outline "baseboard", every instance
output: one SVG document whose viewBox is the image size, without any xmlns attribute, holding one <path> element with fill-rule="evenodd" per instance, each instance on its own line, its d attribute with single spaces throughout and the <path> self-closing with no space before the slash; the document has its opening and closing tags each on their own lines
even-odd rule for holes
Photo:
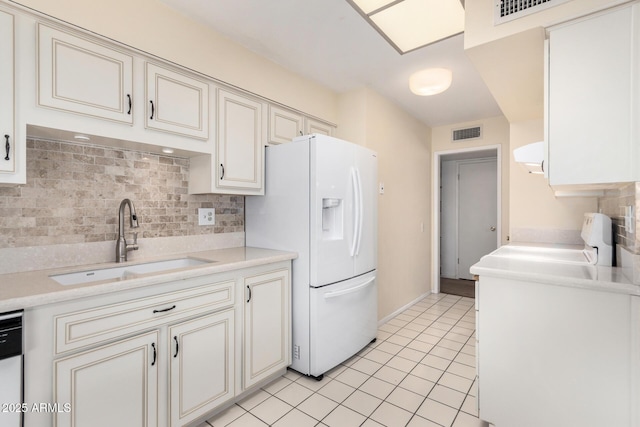
<svg viewBox="0 0 640 427">
<path fill-rule="evenodd" d="M 392 313 L 387 316 L 386 316 L 378 321 L 378 327 L 382 326 L 384 324 L 402 312 L 426 297 L 432 293 L 431 291 L 428 291 L 405 305 L 399 308 Z"/>
</svg>

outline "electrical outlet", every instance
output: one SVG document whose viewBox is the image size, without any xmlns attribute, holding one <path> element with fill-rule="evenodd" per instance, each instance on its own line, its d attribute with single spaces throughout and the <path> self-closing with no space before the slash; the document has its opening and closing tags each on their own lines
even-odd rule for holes
<svg viewBox="0 0 640 427">
<path fill-rule="evenodd" d="M 202 226 L 205 225 L 215 225 L 215 208 L 198 208 L 198 225 Z"/>
</svg>

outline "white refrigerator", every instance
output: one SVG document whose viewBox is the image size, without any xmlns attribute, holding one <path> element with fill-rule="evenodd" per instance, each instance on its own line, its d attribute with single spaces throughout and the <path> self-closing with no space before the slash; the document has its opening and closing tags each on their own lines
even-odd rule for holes
<svg viewBox="0 0 640 427">
<path fill-rule="evenodd" d="M 295 251 L 299 257 L 293 260 L 292 273 L 292 329 L 293 341 L 292 368 L 303 374 L 318 377 L 352 356 L 376 338 L 377 328 L 377 160 L 376 153 L 363 147 L 328 136 L 315 134 L 296 138 L 293 142 L 266 148 L 265 196 L 246 196 L 245 218 L 246 246 Z"/>
</svg>

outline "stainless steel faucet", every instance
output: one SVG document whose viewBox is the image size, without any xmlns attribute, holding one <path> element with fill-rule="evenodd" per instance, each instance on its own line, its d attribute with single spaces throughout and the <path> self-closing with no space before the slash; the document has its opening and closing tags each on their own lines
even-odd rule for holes
<svg viewBox="0 0 640 427">
<path fill-rule="evenodd" d="M 138 221 L 134 206 L 130 199 L 125 199 L 120 203 L 119 210 L 119 222 L 118 237 L 116 245 L 116 263 L 127 261 L 127 253 L 131 250 L 138 250 L 137 239 L 137 232 L 133 232 L 134 240 L 133 244 L 127 244 L 124 231 L 124 210 L 128 204 L 130 217 L 130 224 L 131 228 L 138 228 Z"/>
</svg>

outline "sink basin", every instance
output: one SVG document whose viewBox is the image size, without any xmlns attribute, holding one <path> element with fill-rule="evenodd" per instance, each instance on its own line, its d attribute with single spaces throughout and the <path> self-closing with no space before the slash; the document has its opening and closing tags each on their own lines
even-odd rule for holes
<svg viewBox="0 0 640 427">
<path fill-rule="evenodd" d="M 210 263 L 215 261 L 207 261 L 191 258 L 181 258 L 162 261 L 144 263 L 119 267 L 113 267 L 76 272 L 49 276 L 50 278 L 63 285 L 69 285 L 84 284 L 98 281 L 111 280 L 123 280 L 135 277 L 142 274 L 157 273 L 165 271 L 201 265 Z"/>
</svg>

